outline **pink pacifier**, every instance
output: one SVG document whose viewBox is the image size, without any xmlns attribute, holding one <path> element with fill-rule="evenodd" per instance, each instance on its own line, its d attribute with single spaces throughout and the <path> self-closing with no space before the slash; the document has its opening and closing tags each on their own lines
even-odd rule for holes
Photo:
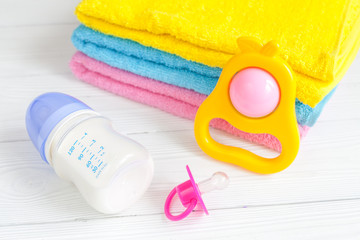
<svg viewBox="0 0 360 240">
<path fill-rule="evenodd" d="M 196 184 L 196 183 L 187 164 L 186 168 L 190 179 L 187 181 L 177 186 L 171 191 L 166 200 L 164 209 L 166 217 L 170 220 L 174 221 L 178 221 L 183 219 L 189 215 L 193 211 L 195 207 L 199 204 L 202 210 L 208 215 L 208 211 L 201 196 L 203 194 L 218 189 L 218 190 L 223 189 L 227 187 L 229 182 L 228 176 L 222 172 L 217 172 L 212 175 L 212 177 Z M 170 212 L 170 206 L 173 199 L 176 194 L 178 195 L 183 206 L 186 208 L 185 211 L 178 215 L 172 215 Z"/>
</svg>

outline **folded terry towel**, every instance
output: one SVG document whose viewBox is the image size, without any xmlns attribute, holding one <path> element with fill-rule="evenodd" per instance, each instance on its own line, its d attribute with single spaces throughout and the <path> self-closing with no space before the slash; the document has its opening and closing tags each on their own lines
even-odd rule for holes
<svg viewBox="0 0 360 240">
<path fill-rule="evenodd" d="M 209 95 L 214 88 L 221 73 L 221 69 L 190 61 L 169 53 L 149 47 L 146 47 L 140 44 L 130 40 L 114 37 L 100 33 L 84 26 L 80 26 L 73 32 L 72 40 L 76 48 L 89 56 L 114 67 L 121 69 L 146 77 L 184 88 L 190 89 L 202 94 Z M 296 99 L 296 112 L 298 123 L 302 125 L 313 126 L 321 112 L 324 106 L 331 96 L 334 91 L 333 89 L 314 109 Z"/>
<path fill-rule="evenodd" d="M 279 0 L 275 1 L 261 0 L 252 1 L 184 0 L 180 1 L 156 0 L 151 1 L 133 0 L 83 0 L 77 8 L 76 13 L 80 21 L 87 26 L 107 34 L 134 40 L 144 45 L 149 46 L 178 55 L 184 58 L 216 67 L 222 67 L 237 50 L 236 39 L 241 36 L 251 36 L 259 38 L 264 42 L 271 40 L 277 40 L 280 45 L 280 55 L 287 60 L 294 70 L 297 83 L 297 98 L 302 102 L 313 107 L 323 99 L 338 83 L 353 60 L 360 45 L 360 2 L 356 0 L 340 0 L 334 1 L 312 0 Z"/>
<path fill-rule="evenodd" d="M 70 66 L 74 74 L 80 79 L 93 85 L 103 89 L 136 101 L 153 106 L 178 116 L 194 120 L 198 107 L 207 96 L 190 90 L 147 78 L 122 70 L 115 68 L 91 58 L 78 51 L 73 57 L 70 63 Z M 281 151 L 281 145 L 277 139 L 271 135 L 267 134 L 253 134 L 240 131 L 221 119 L 216 119 L 210 123 L 212 126 L 253 142 L 261 144 L 278 151 Z M 299 129 L 301 137 L 305 135 L 309 127 L 299 125 Z"/>
</svg>

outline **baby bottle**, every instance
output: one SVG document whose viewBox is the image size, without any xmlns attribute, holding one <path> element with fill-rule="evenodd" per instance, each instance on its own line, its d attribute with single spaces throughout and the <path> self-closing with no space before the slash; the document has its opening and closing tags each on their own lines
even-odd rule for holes
<svg viewBox="0 0 360 240">
<path fill-rule="evenodd" d="M 29 106 L 26 115 L 26 125 L 29 136 L 45 162 L 49 163 L 60 177 L 74 183 L 88 204 L 100 212 L 111 214 L 118 213 L 139 199 L 149 186 L 153 175 L 153 162 L 147 150 L 138 143 L 116 132 L 112 127 L 110 121 L 80 101 L 68 95 L 60 93 L 46 93 L 36 98 Z"/>
</svg>

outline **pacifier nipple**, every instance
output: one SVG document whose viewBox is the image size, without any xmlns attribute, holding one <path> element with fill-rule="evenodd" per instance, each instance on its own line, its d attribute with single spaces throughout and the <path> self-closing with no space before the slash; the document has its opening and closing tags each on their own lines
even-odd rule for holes
<svg viewBox="0 0 360 240">
<path fill-rule="evenodd" d="M 202 194 L 210 192 L 214 190 L 219 190 L 223 189 L 227 187 L 229 183 L 229 179 L 227 175 L 225 173 L 221 172 L 217 172 L 213 174 L 211 178 L 204 180 L 198 183 L 198 187 L 201 193 Z"/>
<path fill-rule="evenodd" d="M 190 179 L 174 188 L 170 193 L 167 198 L 165 204 L 164 210 L 167 218 L 173 221 L 177 221 L 182 219 L 189 215 L 195 207 L 199 204 L 202 210 L 208 215 L 207 209 L 202 199 L 201 194 L 209 192 L 217 189 L 218 190 L 226 188 L 228 185 L 229 181 L 228 177 L 225 173 L 221 172 L 214 173 L 212 177 L 203 181 L 198 184 L 197 185 L 188 166 L 186 166 L 187 171 Z M 177 194 L 182 204 L 187 209 L 182 213 L 175 216 L 170 213 L 170 205 L 173 197 Z"/>
</svg>

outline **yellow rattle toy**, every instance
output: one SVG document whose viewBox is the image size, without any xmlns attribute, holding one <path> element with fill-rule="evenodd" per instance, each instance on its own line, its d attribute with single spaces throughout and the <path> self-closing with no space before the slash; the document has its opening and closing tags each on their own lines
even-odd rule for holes
<svg viewBox="0 0 360 240">
<path fill-rule="evenodd" d="M 263 46 L 252 38 L 239 38 L 237 42 L 241 52 L 232 57 L 225 66 L 214 90 L 199 107 L 195 119 L 194 128 L 196 141 L 202 150 L 210 156 L 216 159 L 238 165 L 253 172 L 268 174 L 278 172 L 288 167 L 296 157 L 299 147 L 300 139 L 295 112 L 296 84 L 292 76 L 291 68 L 280 57 L 276 56 L 278 49 L 278 45 L 272 41 Z M 240 130 L 251 133 L 267 133 L 274 136 L 280 141 L 282 148 L 280 155 L 274 158 L 264 158 L 244 149 L 218 143 L 211 136 L 209 132 L 210 121 L 215 118 L 222 118 Z"/>
</svg>

